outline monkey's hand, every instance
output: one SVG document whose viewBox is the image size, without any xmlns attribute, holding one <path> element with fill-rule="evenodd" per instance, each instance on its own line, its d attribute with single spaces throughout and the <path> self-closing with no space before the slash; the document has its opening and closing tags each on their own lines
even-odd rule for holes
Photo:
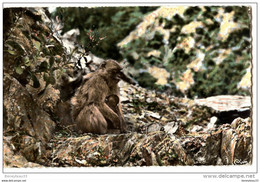
<svg viewBox="0 0 260 182">
<path fill-rule="evenodd" d="M 110 120 L 112 123 L 114 128 L 119 128 L 120 124 L 120 119 L 118 115 L 105 103 L 100 103 L 102 104 L 98 104 L 96 105 L 102 114 L 105 118 Z"/>
</svg>

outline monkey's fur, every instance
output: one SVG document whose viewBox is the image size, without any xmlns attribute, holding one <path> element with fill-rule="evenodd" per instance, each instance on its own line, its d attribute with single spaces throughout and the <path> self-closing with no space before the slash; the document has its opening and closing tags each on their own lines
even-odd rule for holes
<svg viewBox="0 0 260 182">
<path fill-rule="evenodd" d="M 90 76 L 85 77 L 85 81 L 79 88 L 76 92 L 74 97 L 71 99 L 72 109 L 71 113 L 73 122 L 75 125 L 75 129 L 76 131 L 96 133 L 99 134 L 103 134 L 107 133 L 109 129 L 120 129 L 121 133 L 126 131 L 126 126 L 122 111 L 120 100 L 120 95 L 119 90 L 118 83 L 121 79 L 132 84 L 136 83 L 122 72 L 122 67 L 115 61 L 110 59 L 102 63 L 98 71 L 89 75 Z"/>
</svg>

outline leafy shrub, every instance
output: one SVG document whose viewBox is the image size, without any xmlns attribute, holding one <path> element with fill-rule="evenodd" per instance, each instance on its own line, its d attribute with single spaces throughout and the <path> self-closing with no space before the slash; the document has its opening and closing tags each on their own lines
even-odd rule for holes
<svg viewBox="0 0 260 182">
<path fill-rule="evenodd" d="M 63 8 L 57 8 L 57 9 L 53 16 L 59 16 L 64 23 L 64 27 L 63 32 L 76 28 L 80 30 L 79 40 L 83 46 L 94 54 L 104 58 L 112 58 L 118 60 L 123 59 L 118 50 L 117 44 L 131 32 L 142 20 L 143 15 L 157 8 L 152 6 L 150 7 L 102 7 L 90 8 L 86 7 L 82 8 L 77 7 Z M 99 45 L 95 47 L 90 45 L 87 34 L 91 30 L 99 35 L 99 37 L 105 37 L 105 39 L 101 41 Z"/>
<path fill-rule="evenodd" d="M 62 45 L 55 36 L 55 32 L 52 31 L 42 20 L 41 14 L 36 14 L 34 9 L 30 9 L 20 8 L 19 9 L 13 8 L 4 9 L 6 17 L 4 19 L 4 23 L 8 24 L 9 28 L 4 32 L 5 36 L 4 45 L 4 68 L 5 72 L 10 74 L 16 78 L 19 82 L 25 86 L 27 84 L 31 84 L 32 87 L 37 88 L 43 88 L 43 92 L 49 84 L 55 84 L 57 77 L 56 72 L 58 69 L 60 73 L 64 70 L 64 65 L 68 63 L 67 59 L 68 57 L 65 52 Z M 45 85 L 41 87 L 40 79 L 44 79 Z"/>
</svg>

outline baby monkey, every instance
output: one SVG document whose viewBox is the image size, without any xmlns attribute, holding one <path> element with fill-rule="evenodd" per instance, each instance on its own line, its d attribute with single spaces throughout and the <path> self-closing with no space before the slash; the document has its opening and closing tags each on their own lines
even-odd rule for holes
<svg viewBox="0 0 260 182">
<path fill-rule="evenodd" d="M 71 99 L 72 109 L 72 117 L 77 131 L 95 133 L 99 134 L 103 134 L 107 133 L 109 129 L 118 129 L 122 132 L 126 132 L 126 126 L 122 111 L 120 100 L 120 94 L 118 84 L 119 80 L 123 80 L 131 84 L 136 84 L 133 80 L 124 74 L 121 66 L 115 61 L 110 59 L 103 62 L 97 72 L 91 74 L 83 84 L 79 88 L 76 92 L 74 97 Z"/>
</svg>

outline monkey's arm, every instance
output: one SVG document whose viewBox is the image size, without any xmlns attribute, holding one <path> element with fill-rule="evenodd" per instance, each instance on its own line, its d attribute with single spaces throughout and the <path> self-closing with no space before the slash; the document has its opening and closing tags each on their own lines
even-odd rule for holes
<svg viewBox="0 0 260 182">
<path fill-rule="evenodd" d="M 97 106 L 100 111 L 105 118 L 110 120 L 115 128 L 118 128 L 120 125 L 120 119 L 116 113 L 105 103 L 102 103 Z"/>
<path fill-rule="evenodd" d="M 106 98 L 108 94 L 109 89 L 106 82 L 102 79 L 99 77 L 97 77 L 95 78 L 88 83 L 90 84 L 86 86 L 90 89 L 88 89 L 88 103 L 94 103 L 99 110 L 105 118 L 110 120 L 113 124 L 116 128 L 117 127 L 120 125 L 120 119 L 116 113 L 105 103 Z"/>
<path fill-rule="evenodd" d="M 114 94 L 110 95 L 109 95 L 106 100 L 106 104 L 117 114 L 120 120 L 120 128 L 121 132 L 126 132 L 126 126 L 122 110 L 122 108 L 119 96 Z M 119 93 L 119 89 L 115 89 L 117 91 L 114 93 L 118 94 Z"/>
</svg>

